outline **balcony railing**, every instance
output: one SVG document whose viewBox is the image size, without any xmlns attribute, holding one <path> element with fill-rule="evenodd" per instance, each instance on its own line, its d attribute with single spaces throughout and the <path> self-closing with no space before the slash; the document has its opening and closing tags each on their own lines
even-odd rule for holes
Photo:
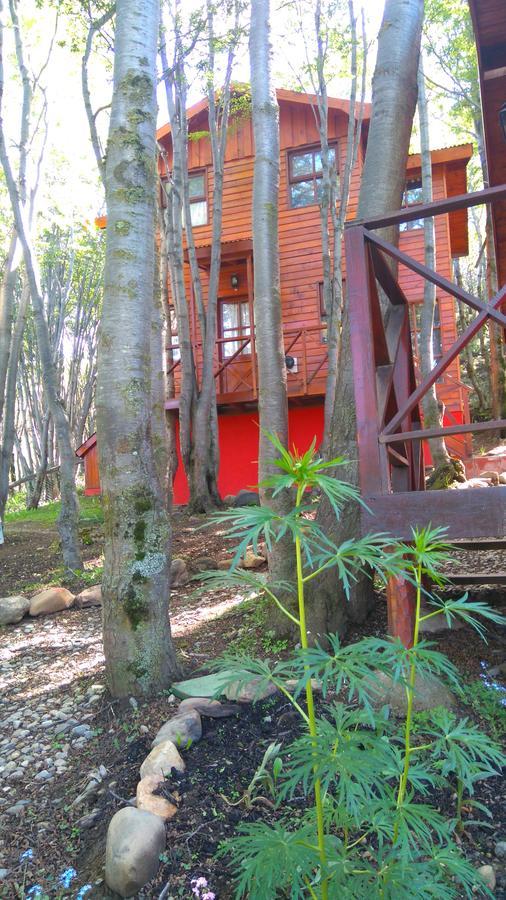
<svg viewBox="0 0 506 900">
<path fill-rule="evenodd" d="M 302 327 L 284 327 L 283 332 L 285 356 L 286 361 L 288 394 L 292 397 L 317 396 L 324 394 L 328 355 L 325 341 L 326 329 L 324 325 L 315 325 Z M 240 403 L 258 400 L 258 376 L 255 333 L 244 333 L 237 335 L 217 339 L 215 346 L 214 375 L 216 383 L 217 400 L 219 404 Z M 175 398 L 179 397 L 181 358 L 169 364 L 168 374 L 174 377 Z M 197 372 L 197 376 L 200 380 L 202 368 L 202 342 L 194 342 L 192 346 Z M 169 352 L 180 351 L 180 344 L 174 343 L 168 348 Z"/>
</svg>

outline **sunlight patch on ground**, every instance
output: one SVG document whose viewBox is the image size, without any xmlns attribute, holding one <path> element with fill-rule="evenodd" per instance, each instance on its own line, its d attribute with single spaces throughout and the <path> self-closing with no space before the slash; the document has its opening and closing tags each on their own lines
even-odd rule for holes
<svg viewBox="0 0 506 900">
<path fill-rule="evenodd" d="M 208 598 L 210 602 L 204 602 L 199 606 L 186 609 L 179 611 L 171 617 L 171 629 L 174 637 L 186 635 L 200 628 L 203 623 L 215 620 L 220 618 L 228 612 L 244 603 L 246 598 L 241 594 L 235 594 L 225 599 L 221 599 L 217 602 L 212 603 L 212 597 Z"/>
</svg>

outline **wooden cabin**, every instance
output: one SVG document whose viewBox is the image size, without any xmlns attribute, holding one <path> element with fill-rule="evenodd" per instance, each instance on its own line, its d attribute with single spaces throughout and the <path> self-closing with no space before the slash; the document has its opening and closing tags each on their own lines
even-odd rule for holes
<svg viewBox="0 0 506 900">
<path fill-rule="evenodd" d="M 326 312 L 324 307 L 318 187 L 321 171 L 318 135 L 313 110 L 314 96 L 279 89 L 280 137 L 279 239 L 282 311 L 288 381 L 290 441 L 304 449 L 315 436 L 321 440 L 326 372 Z M 219 293 L 215 372 L 219 419 L 220 457 L 219 489 L 224 496 L 257 483 L 258 430 L 256 350 L 254 336 L 252 210 L 254 148 L 251 116 L 243 114 L 231 121 L 226 152 L 223 204 L 222 259 Z M 189 135 L 189 166 L 193 230 L 204 290 L 210 265 L 213 183 L 210 142 L 207 136 L 207 104 L 203 100 L 188 110 Z M 469 144 L 432 151 L 434 199 L 441 200 L 467 191 L 466 168 L 473 151 Z M 436 226 L 437 272 L 451 280 L 453 260 L 469 252 L 466 210 L 439 217 Z M 436 388 L 446 407 L 446 422 L 457 424 L 469 421 L 468 389 L 462 382 L 457 358 Z M 438 356 L 458 337 L 454 298 L 439 290 L 434 350 Z M 348 101 L 329 98 L 329 138 L 339 169 L 344 165 L 349 109 Z M 410 305 L 412 334 L 415 349 L 417 342 L 417 310 L 423 299 L 423 278 L 406 270 L 399 279 Z M 424 260 L 423 222 L 415 218 L 401 228 L 400 247 L 418 260 Z M 366 104 L 363 137 L 352 177 L 348 219 L 355 218 L 371 107 Z M 175 317 L 172 313 L 168 369 L 174 374 L 175 394 L 166 405 L 177 412 L 180 380 L 179 349 Z M 410 156 L 406 173 L 405 203 L 410 206 L 421 201 L 421 172 L 419 155 Z M 200 337 L 188 263 L 185 272 L 196 358 L 200 364 Z M 174 486 L 175 503 L 184 503 L 189 497 L 183 466 L 179 465 Z M 467 434 L 449 439 L 453 450 L 463 456 L 469 455 L 470 445 Z M 158 138 L 171 163 L 171 133 L 168 125 L 159 129 Z M 86 481 L 86 492 L 97 491 L 98 473 L 94 464 Z M 92 438 L 77 452 L 86 460 L 97 452 Z M 343 279 L 346 286 L 346 266 L 343 262 Z"/>
</svg>

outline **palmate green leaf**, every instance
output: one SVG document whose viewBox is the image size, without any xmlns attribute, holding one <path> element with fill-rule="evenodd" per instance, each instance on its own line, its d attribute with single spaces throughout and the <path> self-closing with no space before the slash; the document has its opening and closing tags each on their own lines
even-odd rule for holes
<svg viewBox="0 0 506 900">
<path fill-rule="evenodd" d="M 320 780 L 324 794 L 331 793 L 335 802 L 343 807 L 358 827 L 367 814 L 368 805 L 388 789 L 384 777 L 385 768 L 392 767 L 390 743 L 372 730 L 362 727 L 367 721 L 363 710 L 346 708 L 340 703 L 328 710 L 329 718 L 317 719 L 317 735 L 314 739 L 306 733 L 286 748 L 284 758 L 284 771 L 280 788 L 280 799 L 291 797 L 300 785 L 306 795 L 312 791 L 316 779 Z"/>
<path fill-rule="evenodd" d="M 448 625 L 451 626 L 454 620 L 458 618 L 464 621 L 476 630 L 480 635 L 482 639 L 486 642 L 486 629 L 481 620 L 481 618 L 502 626 L 506 625 L 506 617 L 492 609 L 489 605 L 479 600 L 469 600 L 466 592 L 462 597 L 456 600 L 446 600 L 436 597 L 432 597 L 429 601 L 434 610 L 438 610 L 438 614 L 444 615 Z"/>
<path fill-rule="evenodd" d="M 430 755 L 445 778 L 452 773 L 462 780 L 469 794 L 473 794 L 475 783 L 486 778 L 497 776 L 506 764 L 506 755 L 500 746 L 465 718 L 460 720 L 450 711 L 442 708 L 434 711 L 430 718 L 431 722 L 425 732 L 433 738 Z"/>
<path fill-rule="evenodd" d="M 431 760 L 429 756 L 426 764 L 417 754 L 416 758 L 412 755 L 410 760 L 410 764 L 408 776 L 408 783 L 415 792 L 425 795 L 429 794 L 429 789 L 434 787 L 438 783 L 445 784 L 444 780 L 432 771 L 429 767 Z M 385 778 L 393 782 L 398 781 L 403 769 L 404 763 L 404 754 L 400 747 L 392 746 L 392 765 L 385 768 L 384 774 Z"/>
<path fill-rule="evenodd" d="M 455 549 L 445 538 L 447 528 L 441 527 L 433 528 L 429 525 L 423 528 L 411 528 L 412 539 L 409 544 L 400 544 L 407 559 L 412 561 L 413 566 L 421 568 L 421 573 L 435 583 L 441 585 L 448 582 L 448 578 L 441 569 L 452 559 L 452 553 Z"/>
<path fill-rule="evenodd" d="M 397 806 L 394 792 L 389 792 L 371 806 L 370 818 L 372 829 L 376 835 L 381 849 L 388 847 L 391 843 L 395 828 L 397 828 L 397 838 L 395 846 L 400 857 L 415 859 L 422 853 L 430 852 L 435 844 L 447 844 L 451 839 L 451 826 L 439 812 L 429 804 L 414 802 L 414 792 L 407 792 L 402 803 Z"/>
<path fill-rule="evenodd" d="M 406 565 L 403 551 L 396 547 L 391 535 L 383 533 L 365 535 L 360 538 L 347 540 L 338 546 L 324 536 L 320 538 L 321 552 L 315 554 L 312 560 L 308 562 L 310 566 L 323 569 L 336 567 L 338 571 L 338 576 L 348 596 L 352 582 L 357 580 L 358 576 L 363 573 L 378 575 L 384 583 L 391 576 L 403 577 L 410 581 L 414 581 L 412 573 Z"/>
<path fill-rule="evenodd" d="M 446 656 L 437 650 L 433 649 L 436 645 L 432 642 L 424 640 L 419 642 L 415 647 L 406 648 L 398 638 L 389 641 L 393 650 L 391 674 L 393 681 L 406 684 L 411 666 L 414 662 L 418 674 L 448 681 L 457 693 L 461 694 L 461 678 L 459 672 Z"/>
<path fill-rule="evenodd" d="M 212 515 L 203 527 L 208 527 L 213 524 L 223 524 L 227 526 L 224 532 L 227 539 L 233 540 L 236 544 L 234 556 L 230 568 L 235 568 L 244 556 L 249 545 L 252 544 L 256 553 L 260 541 L 265 540 L 268 548 L 272 548 L 272 543 L 279 538 L 280 532 L 286 533 L 285 517 L 280 516 L 266 506 L 250 506 L 220 511 Z"/>
<path fill-rule="evenodd" d="M 338 633 L 327 637 L 330 647 L 328 651 L 318 645 L 298 652 L 294 657 L 292 667 L 298 683 L 295 695 L 299 696 L 309 679 L 314 678 L 321 682 L 322 690 L 324 697 L 331 690 L 339 693 L 345 689 L 348 703 L 355 699 L 367 710 L 369 722 L 374 722 L 375 714 L 371 705 L 371 698 L 379 691 L 379 684 L 375 674 L 377 670 L 389 671 L 395 658 L 395 647 L 392 641 L 372 638 L 366 638 L 353 644 L 341 645 Z"/>
<path fill-rule="evenodd" d="M 220 847 L 220 856 L 226 855 L 230 858 L 235 876 L 235 896 L 239 898 L 246 897 L 250 900 L 274 900 L 279 897 L 301 900 L 307 896 L 307 882 L 312 882 L 315 869 L 318 865 L 318 853 L 314 846 L 314 827 L 304 826 L 296 831 L 287 830 L 280 823 L 269 826 L 264 823 L 249 823 L 240 826 L 239 833 Z"/>
<path fill-rule="evenodd" d="M 227 570 L 211 570 L 199 573 L 196 577 L 202 585 L 193 592 L 196 595 L 224 587 L 230 587 L 245 588 L 258 597 L 266 595 L 270 592 L 276 594 L 284 594 L 295 593 L 293 584 L 280 580 L 267 583 L 262 577 L 251 570 L 231 568 Z"/>
<path fill-rule="evenodd" d="M 459 897 L 462 893 L 468 898 L 479 896 L 494 897 L 493 893 L 487 886 L 473 865 L 469 862 L 451 841 L 445 846 L 433 849 L 431 863 L 434 872 L 448 882 L 452 879 L 456 880 L 459 893 L 453 893 L 451 897 Z"/>
</svg>

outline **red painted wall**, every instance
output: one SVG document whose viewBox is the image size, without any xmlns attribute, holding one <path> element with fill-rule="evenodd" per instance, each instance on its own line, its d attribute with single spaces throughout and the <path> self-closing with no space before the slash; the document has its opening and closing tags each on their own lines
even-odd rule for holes
<svg viewBox="0 0 506 900">
<path fill-rule="evenodd" d="M 259 434 L 257 411 L 232 414 L 220 414 L 218 422 L 219 430 L 220 462 L 218 485 L 222 498 L 228 494 L 236 494 L 242 489 L 254 488 L 258 481 L 258 442 Z M 289 408 L 289 441 L 300 451 L 307 449 L 315 436 L 319 446 L 323 435 L 323 404 Z M 174 482 L 174 504 L 185 504 L 188 500 L 189 495 L 187 482 L 180 455 L 179 444 L 179 436 L 177 436 L 178 460 L 179 464 Z"/>
</svg>

